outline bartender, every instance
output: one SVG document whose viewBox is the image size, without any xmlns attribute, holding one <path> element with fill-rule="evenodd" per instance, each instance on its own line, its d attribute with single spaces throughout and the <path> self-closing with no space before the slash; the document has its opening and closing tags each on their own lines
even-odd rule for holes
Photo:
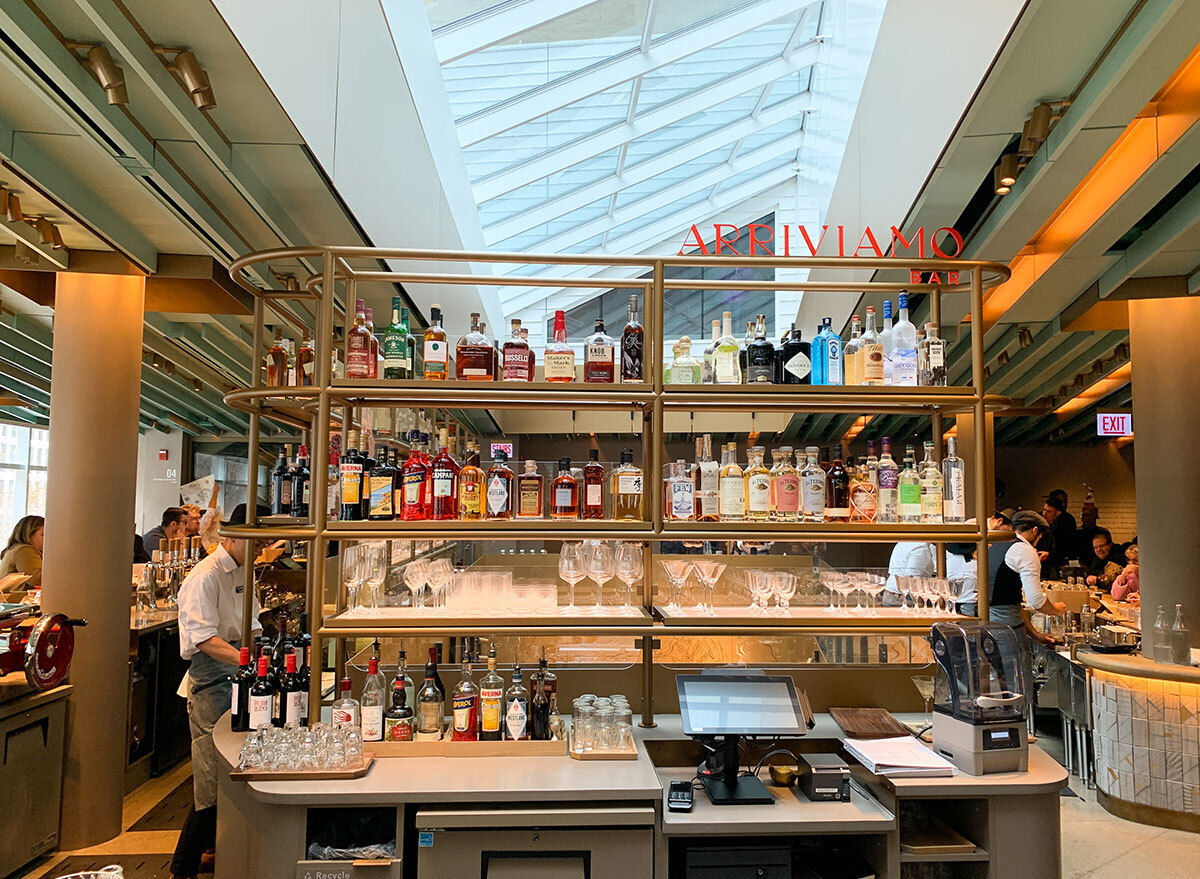
<svg viewBox="0 0 1200 879">
<path fill-rule="evenodd" d="M 1033 511 L 1023 510 L 1013 514 L 1011 521 L 1016 538 L 1006 551 L 990 586 L 989 620 L 1011 625 L 1021 636 L 1023 632 L 1041 643 L 1053 641 L 1032 628 L 1030 611 L 1061 615 L 1066 614 L 1065 604 L 1051 601 L 1041 586 L 1041 563 L 1036 547 L 1049 527 L 1045 518 Z"/>
<path fill-rule="evenodd" d="M 224 538 L 216 550 L 199 562 L 185 578 L 178 595 L 180 652 L 191 664 L 186 678 L 195 800 L 178 840 L 171 866 L 173 879 L 192 879 L 200 873 L 202 854 L 216 845 L 217 757 L 211 733 L 216 722 L 230 707 L 232 691 L 230 677 L 238 668 L 243 615 L 243 595 L 248 554 L 254 552 L 248 540 Z M 237 505 L 226 525 L 246 524 L 246 504 Z M 261 631 L 259 603 L 254 598 L 251 631 Z M 258 505 L 257 514 L 262 517 L 270 514 L 268 507 Z"/>
</svg>

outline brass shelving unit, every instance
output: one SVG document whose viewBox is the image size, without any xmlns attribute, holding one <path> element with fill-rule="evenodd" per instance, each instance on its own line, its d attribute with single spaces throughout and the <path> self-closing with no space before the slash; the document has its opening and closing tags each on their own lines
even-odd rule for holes
<svg viewBox="0 0 1200 879">
<path fill-rule="evenodd" d="M 982 425 L 987 412 L 1004 409 L 1011 401 L 984 392 L 983 293 L 1010 277 L 1006 265 L 957 259 L 737 257 L 593 257 L 328 246 L 279 249 L 248 254 L 231 265 L 230 276 L 254 297 L 252 386 L 226 394 L 226 404 L 249 413 L 249 458 L 256 460 L 263 415 L 310 430 L 313 449 L 329 449 L 331 422 L 352 423 L 355 408 L 392 407 L 630 411 L 641 413 L 642 466 L 647 478 L 646 522 L 533 520 L 461 522 L 329 521 L 324 503 L 313 502 L 308 522 L 256 522 L 257 484 L 249 479 L 247 525 L 222 529 L 230 537 L 308 541 L 308 558 L 325 558 L 329 541 L 385 539 L 525 540 L 604 538 L 653 542 L 665 540 L 788 540 L 800 542 L 976 542 L 979 570 L 987 570 L 988 533 L 976 525 L 878 525 L 854 523 L 664 522 L 662 513 L 663 413 L 709 411 L 833 412 L 871 414 L 926 414 L 932 419 L 935 447 L 940 458 L 943 415 L 968 412 Z M 345 313 L 341 302 L 354 302 L 357 284 L 382 282 L 442 285 L 535 286 L 630 290 L 644 294 L 645 381 L 629 385 L 447 381 L 344 380 L 332 376 L 335 317 Z M 662 334 L 665 290 L 804 290 L 855 293 L 907 290 L 931 295 L 931 319 L 940 324 L 942 295 L 970 296 L 971 384 L 956 387 L 720 386 L 663 386 Z M 311 634 L 319 656 L 322 640 L 380 636 L 476 634 L 483 626 L 494 635 L 629 635 L 641 640 L 643 686 L 642 716 L 653 725 L 652 671 L 655 636 L 749 635 L 844 634 L 912 635 L 929 626 L 930 616 L 806 616 L 795 619 L 763 618 L 732 626 L 726 621 L 702 618 L 674 619 L 653 607 L 653 551 L 646 553 L 639 617 L 615 620 L 583 616 L 532 618 L 353 621 L 340 617 L 341 597 L 330 620 L 310 613 Z M 666 279 L 667 266 L 731 266 L 748 264 L 781 268 L 957 273 L 970 281 L 952 286 L 878 281 L 723 281 Z M 313 386 L 262 387 L 265 309 L 312 327 L 317 360 Z M 623 279 L 365 270 L 354 265 L 383 263 L 594 265 L 629 269 L 646 277 Z M 299 260 L 320 260 L 322 272 L 308 278 L 302 290 L 262 290 L 250 282 L 247 266 Z M 986 510 L 986 431 L 976 429 L 973 453 L 975 510 Z M 307 607 L 323 607 L 325 566 L 308 565 Z M 311 498 L 324 499 L 328 486 L 327 467 L 313 467 Z M 248 568 L 243 639 L 249 636 L 252 572 Z M 311 698 L 320 704 L 320 675 L 313 675 Z M 987 614 L 986 589 L 979 597 L 980 615 Z M 284 312 L 280 305 L 290 300 L 296 310 Z"/>
</svg>

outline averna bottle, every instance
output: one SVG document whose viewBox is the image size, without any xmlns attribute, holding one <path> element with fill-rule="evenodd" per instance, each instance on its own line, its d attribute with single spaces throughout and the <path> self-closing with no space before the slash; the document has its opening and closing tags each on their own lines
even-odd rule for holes
<svg viewBox="0 0 1200 879">
<path fill-rule="evenodd" d="M 495 647 L 493 643 L 489 649 L 486 674 L 480 682 L 480 700 L 479 704 L 480 726 L 480 739 L 487 741 L 496 741 L 502 739 L 503 689 L 503 680 L 496 670 L 496 656 Z"/>
</svg>

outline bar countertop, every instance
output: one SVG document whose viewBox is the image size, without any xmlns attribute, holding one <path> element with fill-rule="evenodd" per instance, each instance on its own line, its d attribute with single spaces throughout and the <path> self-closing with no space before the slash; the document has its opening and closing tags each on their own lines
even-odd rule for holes
<svg viewBox="0 0 1200 879">
<path fill-rule="evenodd" d="M 1086 666 L 1096 670 L 1134 677 L 1200 684 L 1200 667 L 1160 663 L 1141 655 L 1121 654 L 1107 654 L 1082 649 L 1076 652 L 1076 660 Z"/>
<path fill-rule="evenodd" d="M 139 635 L 174 624 L 178 619 L 178 609 L 156 609 L 148 611 L 145 615 L 139 618 L 137 610 L 131 608 L 130 615 L 130 629 L 132 634 Z"/>
</svg>

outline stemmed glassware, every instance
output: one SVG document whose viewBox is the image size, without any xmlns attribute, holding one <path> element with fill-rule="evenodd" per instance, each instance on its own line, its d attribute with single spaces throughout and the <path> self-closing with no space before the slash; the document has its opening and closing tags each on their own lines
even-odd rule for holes
<svg viewBox="0 0 1200 879">
<path fill-rule="evenodd" d="M 671 588 L 666 607 L 673 610 L 681 609 L 682 594 L 683 588 L 693 569 L 693 561 L 684 559 L 660 559 L 659 564 L 667 577 Z"/>
<path fill-rule="evenodd" d="M 763 615 L 769 611 L 767 603 L 773 591 L 773 587 L 771 579 L 771 572 L 762 570 L 752 569 L 746 571 L 747 583 L 752 597 L 751 612 Z"/>
<path fill-rule="evenodd" d="M 694 561 L 694 569 L 697 577 L 701 584 L 700 595 L 698 605 L 702 612 L 710 616 L 715 615 L 714 600 L 715 585 L 726 569 L 726 563 L 704 558 Z"/>
<path fill-rule="evenodd" d="M 343 572 L 347 590 L 347 608 L 352 612 L 360 607 L 360 591 L 367 575 L 367 570 L 365 546 L 361 544 L 356 544 L 345 549 L 343 557 Z"/>
<path fill-rule="evenodd" d="M 832 612 L 837 610 L 837 605 L 835 599 L 837 593 L 836 584 L 839 582 L 842 575 L 840 573 L 831 571 L 822 571 L 819 575 L 819 580 L 829 593 L 830 599 L 828 610 Z"/>
<path fill-rule="evenodd" d="M 424 605 L 423 589 L 426 584 L 428 576 L 429 563 L 427 559 L 418 559 L 408 563 L 403 572 L 404 581 L 412 595 L 412 606 L 414 610 L 423 609 Z"/>
<path fill-rule="evenodd" d="M 587 575 L 596 585 L 596 601 L 592 612 L 601 614 L 603 606 L 603 585 L 613 578 L 615 570 L 614 552 L 612 546 L 606 543 L 597 543 L 591 550 L 587 560 Z"/>
<path fill-rule="evenodd" d="M 366 548 L 367 570 L 365 578 L 367 589 L 367 599 L 366 604 L 371 608 L 378 608 L 381 588 L 388 572 L 388 566 L 386 554 L 386 544 L 382 543 L 368 544 Z"/>
<path fill-rule="evenodd" d="M 633 584 L 642 578 L 644 571 L 643 551 L 641 543 L 626 541 L 619 544 L 616 553 L 616 575 L 625 586 L 624 593 L 623 607 L 627 609 L 631 607 L 631 596 Z"/>
<path fill-rule="evenodd" d="M 932 722 L 931 703 L 934 696 L 935 686 L 935 680 L 933 675 L 914 675 L 911 679 L 924 701 L 924 711 L 927 723 Z"/>
<path fill-rule="evenodd" d="M 572 614 L 578 612 L 575 603 L 575 585 L 587 576 L 583 549 L 583 545 L 578 542 L 564 542 L 560 550 L 558 564 L 558 574 L 568 585 L 568 604 L 565 612 Z"/>
<path fill-rule="evenodd" d="M 439 607 L 439 594 L 449 582 L 453 572 L 453 567 L 450 561 L 444 557 L 431 561 L 428 572 L 428 581 L 435 609 Z"/>
<path fill-rule="evenodd" d="M 797 585 L 797 579 L 794 574 L 784 571 L 772 571 L 770 575 L 771 587 L 776 599 L 778 609 L 786 615 L 790 610 L 790 601 L 796 591 Z"/>
<path fill-rule="evenodd" d="M 860 588 L 866 592 L 868 596 L 870 609 L 874 609 L 878 607 L 879 598 L 886 589 L 886 578 L 880 575 L 868 572 L 864 572 Z"/>
</svg>

